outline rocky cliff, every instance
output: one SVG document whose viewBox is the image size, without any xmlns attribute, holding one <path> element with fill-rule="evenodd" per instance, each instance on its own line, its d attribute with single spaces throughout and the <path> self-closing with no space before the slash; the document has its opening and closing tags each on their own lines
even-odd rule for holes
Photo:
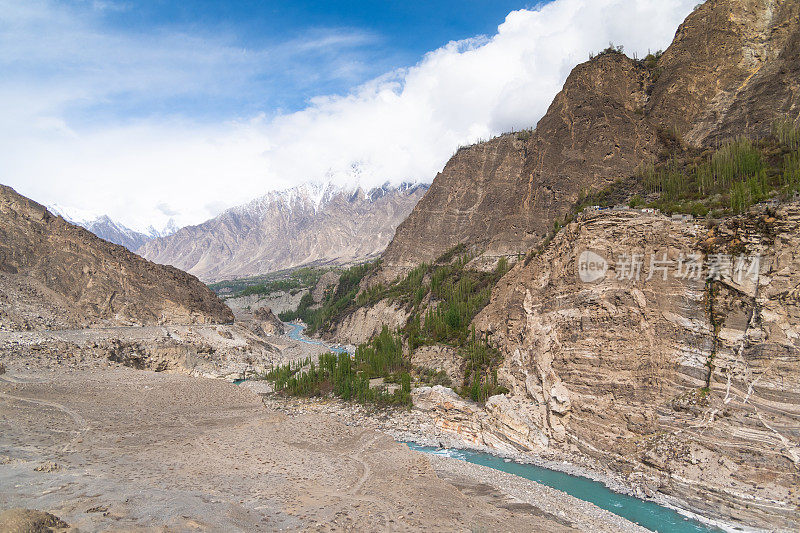
<svg viewBox="0 0 800 533">
<path fill-rule="evenodd" d="M 503 356 L 496 376 L 509 393 L 492 396 L 479 406 L 441 388 L 423 389 L 415 398 L 416 406 L 434 417 L 438 430 L 467 443 L 507 451 L 531 451 L 558 460 L 569 460 L 615 476 L 644 495 L 666 494 L 673 504 L 754 527 L 797 531 L 800 499 L 800 313 L 798 308 L 800 211 L 798 201 L 699 224 L 645 210 L 589 210 L 555 234 L 553 229 L 586 190 L 598 190 L 619 179 L 622 191 L 643 162 L 665 162 L 682 153 L 698 162 L 707 149 L 741 134 L 766 137 L 777 119 L 800 122 L 800 2 L 760 0 L 711 0 L 697 7 L 678 30 L 671 47 L 659 58 L 637 61 L 611 50 L 575 68 L 534 131 L 509 134 L 457 151 L 387 247 L 381 272 L 371 279 L 371 291 L 422 262 L 430 262 L 458 244 L 487 258 L 526 253 L 494 287 L 490 302 L 472 323 Z M 461 369 L 447 361 L 440 347 L 413 356 L 458 378 Z M 372 309 L 361 309 L 340 321 L 344 327 L 357 316 L 366 323 Z M 708 281 L 709 265 L 719 269 Z M 696 276 L 697 260 L 706 268 Z"/>
<path fill-rule="evenodd" d="M 145 260 L 122 247 L 102 240 L 88 231 L 51 214 L 42 206 L 18 194 L 10 187 L 0 186 L 0 324 L 0 329 L 57 329 L 95 325 L 148 325 L 165 324 L 224 323 L 234 320 L 231 311 L 206 287 L 193 276 L 172 267 L 157 265 Z"/>
<path fill-rule="evenodd" d="M 650 488 L 672 496 L 688 508 L 762 527 L 797 528 L 800 478 L 800 301 L 796 290 L 800 281 L 800 204 L 791 204 L 780 209 L 733 218 L 710 230 L 702 226 L 635 211 L 603 212 L 588 215 L 562 230 L 541 256 L 518 264 L 496 287 L 491 302 L 474 321 L 506 355 L 498 374 L 511 393 L 487 401 L 487 414 L 477 428 L 468 424 L 464 433 L 483 444 L 539 451 L 552 450 L 592 457 L 602 466 Z M 596 276 L 579 276 L 587 258 L 599 265 Z M 703 274 L 695 277 L 688 267 L 692 256 L 704 263 Z M 717 281 L 705 281 L 716 260 L 721 266 Z M 629 258 L 641 258 L 638 271 Z"/>
<path fill-rule="evenodd" d="M 768 133 L 775 117 L 796 117 L 800 111 L 800 62 L 800 33 L 798 29 L 800 6 L 795 0 L 711 0 L 699 6 L 678 29 L 674 41 L 658 62 L 657 79 L 652 86 L 645 113 L 654 124 L 673 129 L 688 142 L 697 145 L 711 145 L 721 138 L 743 134 L 758 136 Z"/>
<path fill-rule="evenodd" d="M 542 241 L 557 219 L 563 216 L 584 190 L 597 189 L 618 178 L 628 178 L 641 163 L 658 157 L 674 144 L 683 142 L 698 146 L 713 144 L 722 138 L 745 133 L 756 135 L 767 133 L 776 117 L 796 118 L 800 112 L 799 18 L 800 4 L 794 1 L 758 0 L 710 0 L 696 8 L 678 30 L 672 44 L 658 61 L 636 61 L 612 50 L 576 67 L 534 131 L 511 134 L 459 150 L 435 179 L 428 193 L 399 227 L 384 256 L 383 279 L 390 279 L 423 261 L 430 261 L 462 241 L 476 246 L 489 255 L 509 255 L 524 252 Z"/>
<path fill-rule="evenodd" d="M 340 189 L 331 185 L 315 186 L 310 185 L 270 194 L 246 205 L 231 209 L 200 225 L 183 228 L 171 236 L 150 241 L 138 250 L 139 255 L 158 263 L 173 265 L 208 281 L 245 277 L 308 264 L 346 264 L 374 258 L 382 253 L 398 225 L 408 214 L 427 189 L 425 185 L 376 188 L 368 191 Z"/>
</svg>

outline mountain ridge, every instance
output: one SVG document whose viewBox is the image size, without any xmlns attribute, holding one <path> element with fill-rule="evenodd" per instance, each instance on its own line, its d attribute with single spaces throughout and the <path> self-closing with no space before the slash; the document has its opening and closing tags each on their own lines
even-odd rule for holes
<svg viewBox="0 0 800 533">
<path fill-rule="evenodd" d="M 208 281 L 245 277 L 308 264 L 346 264 L 378 258 L 394 234 L 395 229 L 429 187 L 424 184 L 403 183 L 397 186 L 387 184 L 369 189 L 359 186 L 342 187 L 327 183 L 308 183 L 281 191 L 274 191 L 240 206 L 236 206 L 201 224 L 186 227 L 167 237 L 149 241 L 137 250 L 140 255 L 156 262 L 173 265 Z"/>
<path fill-rule="evenodd" d="M 53 214 L 62 218 L 68 222 L 85 228 L 104 240 L 121 245 L 134 252 L 146 242 L 154 238 L 164 237 L 170 235 L 179 229 L 172 218 L 160 231 L 151 225 L 144 231 L 138 231 L 128 227 L 105 214 L 98 215 L 84 211 L 55 204 L 50 204 L 45 207 Z"/>
<path fill-rule="evenodd" d="M 149 262 L 123 247 L 101 239 L 89 231 L 52 214 L 43 206 L 19 194 L 10 187 L 0 184 L 0 273 L 0 329 L 22 330 L 39 329 L 63 329 L 98 326 L 225 323 L 233 321 L 233 313 L 209 289 L 193 276 L 174 268 Z"/>
<path fill-rule="evenodd" d="M 648 61 L 631 59 L 613 48 L 575 67 L 534 131 L 508 134 L 459 150 L 434 179 L 428 193 L 401 225 L 385 253 L 380 279 L 387 282 L 422 262 L 429 262 L 455 245 L 467 242 L 486 254 L 511 256 L 526 252 L 545 240 L 556 220 L 563 218 L 585 190 L 598 190 L 616 180 L 631 177 L 641 163 L 658 160 L 675 143 L 711 147 L 727 137 L 744 134 L 760 137 L 769 133 L 774 119 L 787 116 L 794 119 L 800 112 L 798 10 L 798 3 L 761 0 L 711 0 L 699 5 L 680 26 L 673 42 L 661 56 Z"/>
</svg>

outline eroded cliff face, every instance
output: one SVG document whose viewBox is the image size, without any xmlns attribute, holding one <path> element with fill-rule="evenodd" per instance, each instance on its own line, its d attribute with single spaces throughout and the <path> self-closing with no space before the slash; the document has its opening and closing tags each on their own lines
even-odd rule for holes
<svg viewBox="0 0 800 533">
<path fill-rule="evenodd" d="M 409 311 L 399 304 L 386 300 L 382 300 L 372 306 L 359 308 L 342 318 L 324 337 L 344 343 L 357 345 L 363 343 L 369 342 L 372 338 L 380 333 L 385 325 L 392 331 L 405 325 L 409 317 Z"/>
<path fill-rule="evenodd" d="M 487 332 L 506 357 L 498 374 L 511 393 L 490 400 L 477 432 L 484 445 L 585 455 L 619 474 L 676 498 L 690 508 L 760 527 L 797 528 L 800 478 L 800 299 L 800 204 L 791 204 L 777 210 L 733 218 L 711 232 L 702 226 L 635 211 L 611 211 L 589 214 L 562 230 L 542 255 L 517 266 L 499 282 L 489 305 L 475 318 L 476 327 Z M 720 279 L 709 284 L 704 276 L 679 277 L 681 260 L 699 253 L 709 267 L 718 253 L 745 255 L 744 270 L 722 267 Z M 607 272 L 597 281 L 585 282 L 578 275 L 579 258 L 588 250 L 607 260 Z M 634 280 L 624 255 L 642 257 L 641 278 Z M 758 265 L 748 258 L 759 253 L 764 257 Z M 670 265 L 665 279 L 663 269 L 651 268 Z"/>
<path fill-rule="evenodd" d="M 767 0 L 711 0 L 698 6 L 679 28 L 673 42 L 659 62 L 657 79 L 652 87 L 646 111 L 655 124 L 675 128 L 687 142 L 695 144 L 713 144 L 716 140 L 733 135 L 763 135 L 769 132 L 775 117 L 797 116 L 800 111 L 800 86 L 798 80 L 800 35 L 798 31 L 799 4 L 795 1 Z"/>
<path fill-rule="evenodd" d="M 224 323 L 233 321 L 233 314 L 209 289 L 193 276 L 172 267 L 156 265 L 137 256 L 123 247 L 102 240 L 86 230 L 52 215 L 42 206 L 18 194 L 9 187 L 0 186 L 0 329 L 58 329 L 104 325 L 142 325 Z"/>
<path fill-rule="evenodd" d="M 286 344 L 278 339 L 266 339 L 263 332 L 254 334 L 253 327 L 259 325 L 255 321 L 228 325 L 167 325 L 155 327 L 115 328 L 39 331 L 0 331 L 0 361 L 11 366 L 19 366 L 21 361 L 49 371 L 60 365 L 76 368 L 94 367 L 110 362 L 138 369 L 187 373 L 195 376 L 224 379 L 231 381 L 266 372 L 283 361 Z"/>
<path fill-rule="evenodd" d="M 462 242 L 488 243 L 493 235 L 500 233 L 518 241 L 520 250 L 532 239 L 522 229 L 523 223 L 511 222 L 520 214 L 517 208 L 518 180 L 524 163 L 526 144 L 521 134 L 509 134 L 478 144 L 460 149 L 436 177 L 428 191 L 411 213 L 398 227 L 395 236 L 383 256 L 385 271 L 401 273 L 422 262 L 433 260 L 455 244 Z M 485 217 L 491 210 L 497 217 Z"/>
<path fill-rule="evenodd" d="M 509 134 L 459 150 L 433 182 L 428 192 L 398 229 L 383 257 L 384 279 L 391 279 L 423 261 L 431 261 L 456 244 L 468 243 L 489 255 L 511 255 L 526 252 L 546 237 L 556 217 L 563 215 L 585 189 L 604 186 L 618 177 L 631 175 L 642 160 L 653 157 L 659 146 L 657 136 L 640 111 L 646 100 L 645 87 L 648 71 L 621 54 L 606 54 L 575 68 L 535 131 Z"/>
<path fill-rule="evenodd" d="M 541 242 L 558 218 L 562 218 L 584 189 L 599 189 L 611 181 L 632 176 L 641 163 L 656 158 L 678 140 L 702 147 L 739 134 L 761 135 L 769 132 L 776 118 L 796 119 L 800 113 L 800 21 L 800 5 L 794 1 L 766 0 L 711 0 L 699 6 L 679 28 L 674 41 L 654 67 L 615 53 L 605 53 L 575 68 L 533 133 L 509 134 L 459 151 L 434 180 L 428 192 L 400 227 L 385 253 L 382 280 L 392 279 L 420 262 L 432 260 L 456 244 L 467 243 L 490 255 L 522 254 Z"/>
</svg>

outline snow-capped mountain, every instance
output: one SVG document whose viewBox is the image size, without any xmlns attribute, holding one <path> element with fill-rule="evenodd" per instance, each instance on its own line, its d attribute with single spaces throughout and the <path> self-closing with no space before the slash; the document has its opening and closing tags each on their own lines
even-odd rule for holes
<svg viewBox="0 0 800 533">
<path fill-rule="evenodd" d="M 166 237 L 176 232 L 180 228 L 175 222 L 173 218 L 170 218 L 168 222 L 164 227 L 159 230 L 152 225 L 148 226 L 146 233 L 149 238 L 155 238 Z"/>
<path fill-rule="evenodd" d="M 246 204 L 232 208 L 199 225 L 182 228 L 171 236 L 147 241 L 136 253 L 157 263 L 170 264 L 208 281 L 250 276 L 307 264 L 342 264 L 369 259 L 380 255 L 394 235 L 395 230 L 426 192 L 427 185 L 402 184 L 396 187 L 387 184 L 380 188 L 341 187 L 328 183 L 308 183 L 287 190 L 271 192 Z"/>
<path fill-rule="evenodd" d="M 101 216 L 101 214 L 78 208 L 71 207 L 58 204 L 51 204 L 46 206 L 51 213 L 61 217 L 70 222 L 84 227 Z"/>
<path fill-rule="evenodd" d="M 46 206 L 50 212 L 72 223 L 83 227 L 101 238 L 110 242 L 124 246 L 130 250 L 135 251 L 148 241 L 154 238 L 165 237 L 178 230 L 172 218 L 162 230 L 158 230 L 151 226 L 144 232 L 129 228 L 105 215 L 99 215 L 86 210 L 68 207 L 57 204 Z"/>
</svg>

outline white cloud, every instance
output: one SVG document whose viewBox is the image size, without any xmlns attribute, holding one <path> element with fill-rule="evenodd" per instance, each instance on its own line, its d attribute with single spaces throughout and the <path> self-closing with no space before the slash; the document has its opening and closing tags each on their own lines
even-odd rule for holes
<svg viewBox="0 0 800 533">
<path fill-rule="evenodd" d="M 494 36 L 454 42 L 427 54 L 417 65 L 387 74 L 355 88 L 348 96 L 316 97 L 305 110 L 293 113 L 214 122 L 183 116 L 82 124 L 70 119 L 71 105 L 91 105 L 123 93 L 135 100 L 150 91 L 190 95 L 201 89 L 219 95 L 242 88 L 245 79 L 269 53 L 247 51 L 185 35 L 165 35 L 147 42 L 131 42 L 133 38 L 99 34 L 69 18 L 68 11 L 55 12 L 71 30 L 30 49 L 10 41 L 14 37 L 0 38 L 0 55 L 20 57 L 27 52 L 41 60 L 74 62 L 47 84 L 28 76 L 24 68 L 13 64 L 15 76 L 0 85 L 0 180 L 44 203 L 56 203 L 100 211 L 136 228 L 166 222 L 166 203 L 180 223 L 197 223 L 225 208 L 270 191 L 310 180 L 359 181 L 365 185 L 411 180 L 430 181 L 459 144 L 465 144 L 515 128 L 531 127 L 543 114 L 573 66 L 613 41 L 642 56 L 650 49 L 665 48 L 697 0 L 558 0 L 535 10 L 512 11 Z M 322 35 L 292 48 L 313 49 L 352 43 L 340 35 Z M 0 23 L 8 29 L 18 18 L 41 16 L 35 8 L 13 13 L 0 1 Z M 331 72 L 358 67 L 350 57 L 331 67 Z M 127 61 L 114 61 L 106 72 L 108 49 Z"/>
</svg>

